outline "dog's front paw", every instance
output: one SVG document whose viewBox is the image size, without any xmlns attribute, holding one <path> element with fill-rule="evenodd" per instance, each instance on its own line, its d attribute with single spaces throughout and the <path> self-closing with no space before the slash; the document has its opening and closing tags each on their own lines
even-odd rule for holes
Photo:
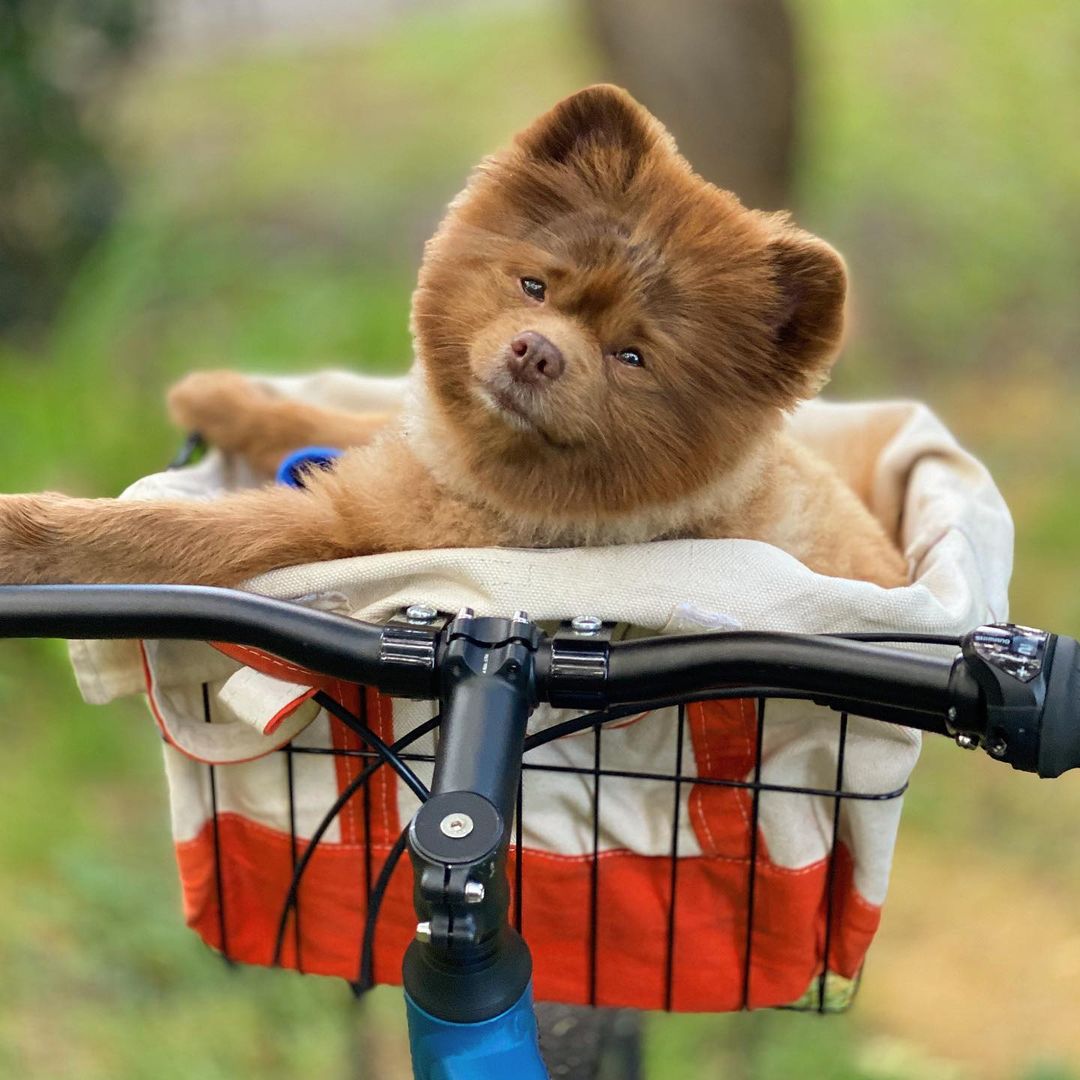
<svg viewBox="0 0 1080 1080">
<path fill-rule="evenodd" d="M 198 434 L 211 444 L 229 452 L 244 453 L 255 439 L 258 421 L 275 399 L 274 393 L 239 373 L 228 371 L 209 371 L 190 374 L 172 388 L 168 395 L 168 409 L 173 422 L 184 431 Z"/>
</svg>

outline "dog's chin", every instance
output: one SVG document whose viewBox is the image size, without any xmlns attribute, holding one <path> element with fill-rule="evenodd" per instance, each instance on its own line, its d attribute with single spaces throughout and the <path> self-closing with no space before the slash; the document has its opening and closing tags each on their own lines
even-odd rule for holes
<svg viewBox="0 0 1080 1080">
<path fill-rule="evenodd" d="M 571 443 L 558 437 L 550 428 L 545 420 L 537 417 L 527 401 L 511 388 L 503 387 L 494 382 L 478 382 L 475 389 L 475 395 L 488 413 L 507 429 L 525 437 L 534 447 L 541 445 L 557 450 L 571 449 Z"/>
<path fill-rule="evenodd" d="M 530 434 L 543 434 L 535 420 L 521 403 L 516 400 L 510 392 L 489 384 L 479 384 L 476 395 L 487 411 L 503 423 L 517 431 Z"/>
<path fill-rule="evenodd" d="M 546 415 L 538 415 L 537 403 L 532 400 L 528 388 L 522 389 L 510 384 L 504 384 L 497 379 L 477 379 L 473 384 L 473 397 L 498 424 L 506 432 L 523 436 L 523 443 L 535 449 L 543 447 L 561 451 L 570 450 L 579 445 L 578 440 L 554 429 L 550 410 L 545 410 Z"/>
</svg>

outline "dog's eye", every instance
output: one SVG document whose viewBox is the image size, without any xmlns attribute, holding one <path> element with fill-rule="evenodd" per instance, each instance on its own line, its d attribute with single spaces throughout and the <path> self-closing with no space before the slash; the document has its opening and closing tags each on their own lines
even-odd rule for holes
<svg viewBox="0 0 1080 1080">
<path fill-rule="evenodd" d="M 644 360 L 641 353 L 635 349 L 624 349 L 616 353 L 616 358 L 621 362 L 629 366 L 636 367 L 644 367 Z"/>
<path fill-rule="evenodd" d="M 526 277 L 519 280 L 523 291 L 531 298 L 541 302 L 545 299 L 546 287 L 543 282 L 534 278 Z"/>
</svg>

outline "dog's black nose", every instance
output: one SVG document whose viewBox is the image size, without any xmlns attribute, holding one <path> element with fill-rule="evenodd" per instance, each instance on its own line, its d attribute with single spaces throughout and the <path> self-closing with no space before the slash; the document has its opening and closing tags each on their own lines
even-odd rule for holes
<svg viewBox="0 0 1080 1080">
<path fill-rule="evenodd" d="M 524 331 L 510 342 L 508 353 L 508 366 L 515 380 L 528 383 L 539 383 L 546 379 L 555 380 L 563 373 L 565 366 L 563 355 L 557 346 L 546 337 L 534 331 Z"/>
</svg>

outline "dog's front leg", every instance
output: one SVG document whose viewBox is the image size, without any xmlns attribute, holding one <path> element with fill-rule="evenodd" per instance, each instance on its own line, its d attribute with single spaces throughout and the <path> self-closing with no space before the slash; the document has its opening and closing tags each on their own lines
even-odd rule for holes
<svg viewBox="0 0 1080 1080">
<path fill-rule="evenodd" d="M 378 537 L 362 527 L 363 515 L 352 515 L 347 526 L 331 502 L 286 487 L 268 487 L 200 502 L 152 502 L 76 499 L 53 494 L 0 496 L 0 584 L 69 583 L 177 583 L 230 586 L 273 568 L 379 550 Z"/>
</svg>

